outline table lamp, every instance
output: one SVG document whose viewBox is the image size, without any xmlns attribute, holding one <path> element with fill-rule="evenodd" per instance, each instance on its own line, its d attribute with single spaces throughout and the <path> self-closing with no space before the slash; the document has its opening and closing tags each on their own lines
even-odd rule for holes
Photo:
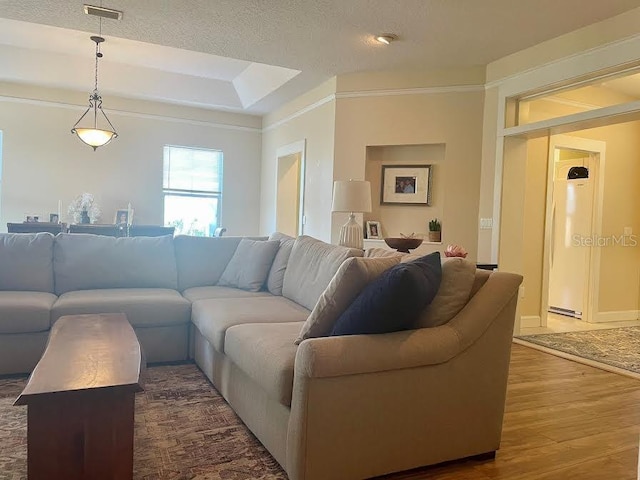
<svg viewBox="0 0 640 480">
<path fill-rule="evenodd" d="M 333 195 L 332 212 L 348 212 L 350 213 L 348 222 L 341 227 L 340 234 L 339 244 L 346 247 L 363 249 L 363 228 L 355 221 L 355 213 L 371 212 L 371 191 L 370 182 L 364 181 L 348 180 L 350 181 L 335 181 L 334 186 Z"/>
</svg>

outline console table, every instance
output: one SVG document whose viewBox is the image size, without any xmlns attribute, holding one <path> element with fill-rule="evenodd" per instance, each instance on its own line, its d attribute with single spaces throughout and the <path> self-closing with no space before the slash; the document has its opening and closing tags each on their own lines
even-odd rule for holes
<svg viewBox="0 0 640 480">
<path fill-rule="evenodd" d="M 139 225 L 137 224 L 128 226 L 115 224 L 73 224 L 37 222 L 26 222 L 24 223 L 7 223 L 7 231 L 10 233 L 33 233 L 48 232 L 53 234 L 62 233 L 86 233 L 98 235 L 117 237 L 155 236 L 174 235 L 175 231 L 175 227 L 169 227 L 157 225 Z"/>
<path fill-rule="evenodd" d="M 52 479 L 78 480 L 101 479 L 118 480 L 131 479 L 133 474 L 134 409 L 135 393 L 142 390 L 140 379 L 142 364 L 141 350 L 135 333 L 124 313 L 63 316 L 53 325 L 45 352 L 30 377 L 27 385 L 14 405 L 27 405 L 27 468 L 29 480 Z"/>
</svg>

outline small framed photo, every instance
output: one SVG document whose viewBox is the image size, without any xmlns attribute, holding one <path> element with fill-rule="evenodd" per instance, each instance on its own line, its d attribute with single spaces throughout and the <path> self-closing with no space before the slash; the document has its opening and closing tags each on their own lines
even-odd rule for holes
<svg viewBox="0 0 640 480">
<path fill-rule="evenodd" d="M 49 222 L 51 223 L 55 223 L 55 224 L 59 223 L 59 215 L 56 213 L 50 213 L 49 216 Z"/>
<path fill-rule="evenodd" d="M 396 166 L 382 165 L 381 204 L 386 205 L 396 204 L 403 205 L 431 205 L 431 197 L 432 165 L 400 165 Z"/>
<path fill-rule="evenodd" d="M 380 222 L 376 221 L 366 221 L 366 231 L 368 239 L 382 239 L 382 233 L 381 226 Z"/>
<path fill-rule="evenodd" d="M 27 215 L 25 221 L 27 223 L 35 223 L 39 222 L 39 216 L 37 216 Z"/>
<path fill-rule="evenodd" d="M 125 208 L 123 209 L 118 209 L 115 216 L 114 223 L 117 224 L 132 224 L 134 210 Z"/>
</svg>

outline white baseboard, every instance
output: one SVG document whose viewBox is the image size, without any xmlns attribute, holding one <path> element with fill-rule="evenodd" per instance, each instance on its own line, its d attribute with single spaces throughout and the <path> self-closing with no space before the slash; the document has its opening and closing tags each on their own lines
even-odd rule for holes
<svg viewBox="0 0 640 480">
<path fill-rule="evenodd" d="M 618 322 L 625 321 L 636 320 L 640 319 L 640 310 L 628 310 L 626 311 L 618 311 L 598 312 L 594 319 L 596 323 L 613 322 Z"/>
<path fill-rule="evenodd" d="M 528 316 L 521 316 L 520 323 L 520 328 L 527 328 L 540 327 L 541 325 L 541 319 L 539 315 L 530 315 Z"/>
</svg>

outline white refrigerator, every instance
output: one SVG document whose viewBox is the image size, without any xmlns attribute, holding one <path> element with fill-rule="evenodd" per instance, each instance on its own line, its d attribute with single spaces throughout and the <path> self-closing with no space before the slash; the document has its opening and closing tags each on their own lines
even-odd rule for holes
<svg viewBox="0 0 640 480">
<path fill-rule="evenodd" d="M 549 284 L 549 311 L 578 318 L 582 318 L 587 299 L 590 246 L 595 239 L 592 238 L 593 192 L 594 188 L 589 167 L 589 158 L 556 162 L 553 186 L 551 242 Z"/>
</svg>

